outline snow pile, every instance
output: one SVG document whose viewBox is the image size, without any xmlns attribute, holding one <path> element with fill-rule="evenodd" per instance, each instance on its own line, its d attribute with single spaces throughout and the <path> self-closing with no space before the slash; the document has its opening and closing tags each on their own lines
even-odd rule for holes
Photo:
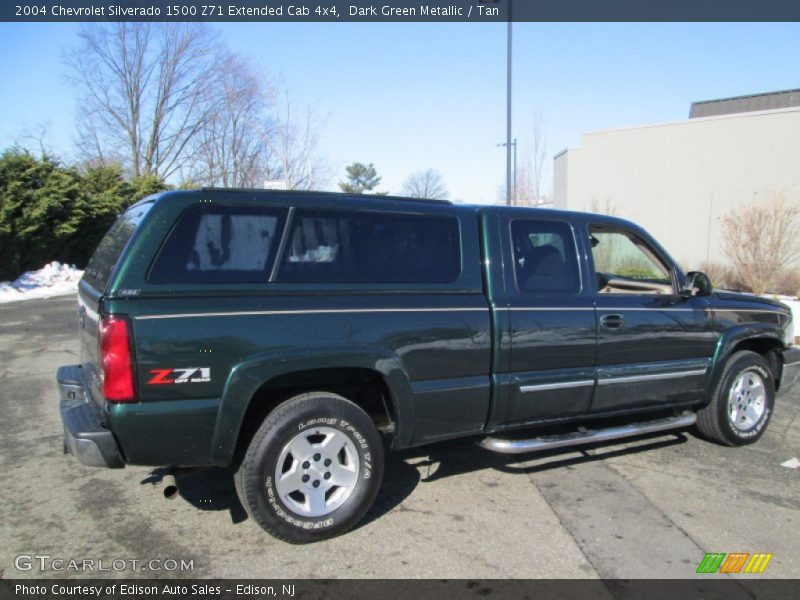
<svg viewBox="0 0 800 600">
<path fill-rule="evenodd" d="M 46 298 L 54 296 L 75 293 L 83 271 L 72 266 L 53 261 L 37 271 L 25 272 L 13 282 L 0 282 L 0 303 L 4 303 L 35 298 Z"/>
</svg>

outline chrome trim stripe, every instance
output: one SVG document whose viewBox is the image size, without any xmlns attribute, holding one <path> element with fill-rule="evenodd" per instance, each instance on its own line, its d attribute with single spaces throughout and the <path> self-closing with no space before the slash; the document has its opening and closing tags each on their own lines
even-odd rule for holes
<svg viewBox="0 0 800 600">
<path fill-rule="evenodd" d="M 330 314 L 353 313 L 390 313 L 423 312 L 489 312 L 489 308 L 478 308 L 457 307 L 453 308 L 385 308 L 363 309 L 306 309 L 290 310 L 256 311 L 222 312 L 166 314 L 162 315 L 147 315 L 134 317 L 135 320 L 147 320 L 181 318 L 237 316 L 295 315 L 304 314 Z"/>
<path fill-rule="evenodd" d="M 520 392 L 524 393 L 531 392 L 558 389 L 563 389 L 581 387 L 593 386 L 595 382 L 592 378 L 592 380 L 582 380 L 576 381 L 545 384 L 539 384 L 520 386 Z"/>
<path fill-rule="evenodd" d="M 736 309 L 730 308 L 711 308 L 710 310 L 717 312 L 736 312 L 734 313 L 742 312 L 759 313 L 774 314 L 778 314 L 786 316 L 790 314 L 780 310 L 776 308 L 776 310 L 764 310 L 758 309 L 740 308 Z"/>
<path fill-rule="evenodd" d="M 604 379 L 598 379 L 598 385 L 607 385 L 619 383 L 628 383 L 635 382 L 659 380 L 703 375 L 707 373 L 707 369 L 692 370 L 677 372 L 660 373 L 654 374 L 631 376 L 615 377 Z"/>
<path fill-rule="evenodd" d="M 488 312 L 490 308 L 455 307 L 457 308 L 409 308 L 327 309 L 311 309 L 289 310 L 194 313 L 182 313 L 158 315 L 147 315 L 134 317 L 135 320 L 143 320 L 202 317 L 233 316 L 278 315 L 311 314 L 362 313 L 441 312 Z M 524 311 L 596 311 L 603 312 L 618 311 L 678 311 L 693 312 L 704 309 L 650 308 L 605 307 L 596 309 L 592 307 L 502 307 L 495 310 Z M 765 311 L 745 309 L 710 309 L 712 310 L 730 312 L 758 312 L 772 314 L 785 314 L 774 311 Z"/>
<path fill-rule="evenodd" d="M 596 309 L 593 307 L 505 307 L 506 310 L 513 311 L 593 311 Z"/>
<path fill-rule="evenodd" d="M 703 312 L 707 311 L 724 312 L 746 312 L 763 313 L 773 315 L 777 314 L 786 315 L 787 313 L 776 310 L 762 310 L 747 308 L 711 308 L 707 307 L 703 308 L 662 308 L 655 306 L 651 308 L 647 308 L 626 306 L 610 307 L 604 306 L 598 308 L 577 306 L 509 306 L 505 310 L 531 311 L 574 310 L 596 310 L 599 312 L 645 311 L 654 310 L 659 310 L 663 312 Z"/>
<path fill-rule="evenodd" d="M 786 315 L 787 313 L 777 310 L 766 310 L 742 308 L 741 309 L 715 308 L 706 307 L 690 308 L 663 308 L 655 307 L 651 308 L 639 307 L 599 307 L 595 309 L 594 307 L 506 307 L 506 310 L 515 311 L 587 311 L 596 310 L 600 312 L 611 311 L 617 312 L 626 311 L 652 311 L 675 312 L 702 312 L 706 311 L 725 312 L 743 312 L 773 314 L 781 314 Z"/>
</svg>

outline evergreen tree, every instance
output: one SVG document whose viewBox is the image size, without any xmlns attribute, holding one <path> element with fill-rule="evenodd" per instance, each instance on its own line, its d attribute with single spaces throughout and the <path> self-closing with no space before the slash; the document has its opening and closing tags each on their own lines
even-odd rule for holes
<svg viewBox="0 0 800 600">
<path fill-rule="evenodd" d="M 149 195 L 170 189 L 172 186 L 167 185 L 164 180 L 154 175 L 144 175 L 130 181 L 130 196 L 129 205 Z"/>
<path fill-rule="evenodd" d="M 162 179 L 152 175 L 144 175 L 129 182 L 124 179 L 122 165 L 89 166 L 84 172 L 81 179 L 81 195 L 73 210 L 78 221 L 78 226 L 74 234 L 66 242 L 63 254 L 67 262 L 82 266 L 88 262 L 97 246 L 118 215 L 135 202 L 149 195 L 168 189 Z"/>
<path fill-rule="evenodd" d="M 4 152 L 0 158 L 0 279 L 13 278 L 25 270 L 40 267 L 50 261 L 61 259 L 64 242 L 76 233 L 80 215 L 74 214 L 74 206 L 81 193 L 80 178 L 75 168 L 64 168 L 53 158 L 46 155 L 38 159 L 26 151 L 15 148 Z"/>
<path fill-rule="evenodd" d="M 80 171 L 74 167 L 65 167 L 55 158 L 45 155 L 39 158 L 24 150 L 13 148 L 0 155 L 0 280 L 13 279 L 26 270 L 36 269 L 53 260 L 84 267 L 97 245 L 119 213 L 136 201 L 150 194 L 167 189 L 163 181 L 153 176 L 145 176 L 129 182 L 124 179 L 122 168 L 117 165 L 90 166 Z"/>
<path fill-rule="evenodd" d="M 381 177 L 377 176 L 377 173 L 373 163 L 366 165 L 362 163 L 356 162 L 346 167 L 347 181 L 339 182 L 339 186 L 341 190 L 348 193 L 359 194 L 370 191 L 377 187 L 380 183 Z"/>
</svg>

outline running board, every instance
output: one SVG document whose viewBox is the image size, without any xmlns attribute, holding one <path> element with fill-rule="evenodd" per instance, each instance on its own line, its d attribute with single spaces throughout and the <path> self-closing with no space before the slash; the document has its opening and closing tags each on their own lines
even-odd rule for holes
<svg viewBox="0 0 800 600">
<path fill-rule="evenodd" d="M 527 439 L 508 439 L 488 437 L 480 441 L 479 445 L 488 450 L 505 454 L 516 454 L 596 443 L 634 436 L 690 427 L 696 422 L 697 417 L 694 412 L 685 412 L 680 415 L 644 422 L 595 430 L 582 429 L 568 434 L 545 436 Z"/>
</svg>

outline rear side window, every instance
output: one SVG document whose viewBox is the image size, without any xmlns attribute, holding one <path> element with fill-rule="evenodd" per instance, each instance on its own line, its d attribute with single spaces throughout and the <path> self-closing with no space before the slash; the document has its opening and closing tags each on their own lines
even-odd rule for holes
<svg viewBox="0 0 800 600">
<path fill-rule="evenodd" d="M 450 283 L 457 279 L 461 270 L 459 225 L 456 218 L 446 216 L 344 211 L 300 211 L 295 215 L 288 244 L 284 253 L 277 281 L 296 283 L 376 283 L 417 284 Z"/>
<path fill-rule="evenodd" d="M 98 291 L 104 291 L 108 283 L 109 278 L 123 250 L 137 228 L 153 205 L 151 201 L 130 208 L 122 214 L 112 226 L 97 247 L 85 270 L 83 279 Z"/>
<path fill-rule="evenodd" d="M 283 211 L 269 208 L 208 205 L 197 205 L 185 211 L 169 235 L 150 271 L 149 280 L 154 283 L 262 283 L 268 281 L 283 224 Z"/>
<path fill-rule="evenodd" d="M 521 292 L 538 294 L 543 293 L 579 293 L 581 288 L 574 234 L 567 222 L 550 221 L 514 220 L 511 226 L 515 269 L 518 288 Z"/>
</svg>

